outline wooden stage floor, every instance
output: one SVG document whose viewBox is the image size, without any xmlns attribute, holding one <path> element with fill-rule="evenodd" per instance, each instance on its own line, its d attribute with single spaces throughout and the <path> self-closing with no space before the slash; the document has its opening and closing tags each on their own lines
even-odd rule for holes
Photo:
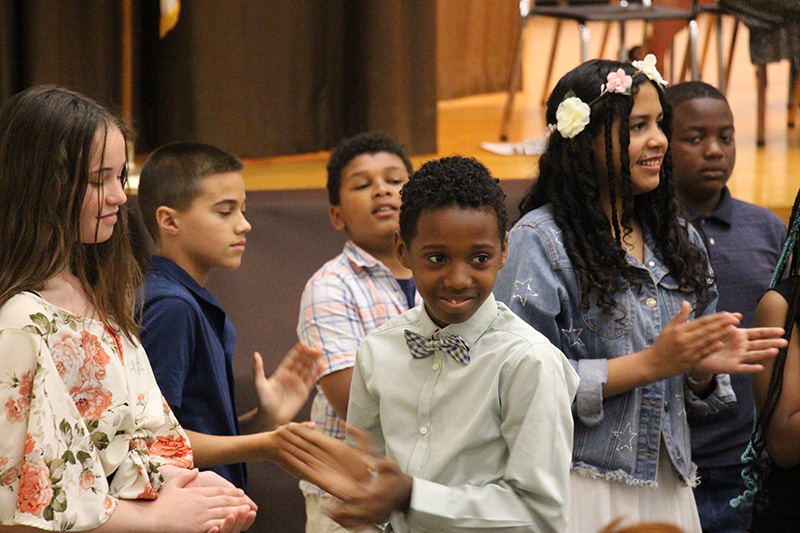
<svg viewBox="0 0 800 533">
<path fill-rule="evenodd" d="M 800 183 L 800 128 L 787 129 L 788 61 L 768 65 L 766 147 L 756 147 L 756 90 L 755 71 L 749 59 L 747 28 L 740 25 L 728 95 L 736 122 L 737 164 L 729 184 L 734 196 L 772 209 L 786 219 Z M 531 156 L 498 156 L 482 149 L 480 143 L 498 141 L 501 114 L 505 99 L 504 92 L 441 101 L 438 106 L 438 153 L 411 158 L 416 167 L 430 158 L 458 153 L 481 159 L 499 179 L 528 179 L 535 170 L 536 158 Z M 509 132 L 509 141 L 540 138 L 545 128 L 543 108 L 539 106 L 547 53 L 554 25 L 552 20 L 537 17 L 528 23 L 527 48 L 524 60 L 523 91 L 517 94 Z M 245 176 L 248 190 L 276 190 L 325 188 L 327 152 L 245 160 Z M 554 76 L 555 80 L 579 62 L 577 26 L 568 22 L 563 29 Z M 713 84 L 717 84 L 715 48 L 712 43 L 701 79 Z M 602 26 L 591 26 L 590 54 L 597 54 Z M 635 25 L 629 25 L 627 46 L 633 45 L 642 33 Z M 677 56 L 682 57 L 687 37 L 685 31 L 676 38 Z M 700 19 L 700 40 L 702 45 L 710 19 Z M 609 43 L 619 43 L 613 32 Z M 732 29 L 728 20 L 726 39 Z"/>
</svg>

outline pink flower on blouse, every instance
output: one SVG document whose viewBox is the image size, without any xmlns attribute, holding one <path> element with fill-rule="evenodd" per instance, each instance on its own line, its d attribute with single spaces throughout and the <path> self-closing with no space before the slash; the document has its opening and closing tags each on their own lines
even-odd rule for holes
<svg viewBox="0 0 800 533">
<path fill-rule="evenodd" d="M 85 364 L 84 374 L 101 382 L 105 377 L 106 373 L 106 366 L 110 363 L 110 358 L 103 348 L 97 337 L 89 332 L 81 331 L 81 347 L 85 350 L 87 357 Z"/>
<path fill-rule="evenodd" d="M 18 467 L 12 467 L 7 470 L 1 480 L 0 483 L 5 486 L 11 486 L 16 481 L 19 476 Z"/>
<path fill-rule="evenodd" d="M 3 457 L 0 461 L 0 481 L 0 485 L 9 486 L 13 484 L 19 476 L 18 468 L 15 466 L 5 469 L 6 466 L 10 461 L 9 457 Z"/>
<path fill-rule="evenodd" d="M 70 387 L 85 379 L 82 370 L 86 363 L 86 354 L 76 334 L 72 334 L 67 330 L 61 330 L 53 334 L 50 338 L 50 349 L 51 355 L 60 376 L 66 385 Z"/>
<path fill-rule="evenodd" d="M 85 382 L 79 386 L 70 389 L 70 394 L 80 414 L 84 419 L 91 420 L 99 420 L 112 403 L 112 393 L 102 387 L 100 383 L 96 382 Z"/>
<path fill-rule="evenodd" d="M 148 454 L 161 457 L 165 459 L 165 464 L 171 464 L 178 467 L 185 468 L 193 468 L 193 452 L 187 441 L 182 436 L 169 435 L 171 436 L 158 436 L 156 441 L 151 443 L 148 448 Z"/>
<path fill-rule="evenodd" d="M 24 462 L 22 473 L 20 479 L 17 505 L 20 512 L 30 514 L 36 516 L 41 516 L 42 511 L 50 504 L 53 496 L 53 490 L 50 483 L 49 470 L 47 466 L 41 458 L 37 463 Z"/>
<path fill-rule="evenodd" d="M 85 490 L 89 490 L 94 486 L 95 480 L 95 475 L 91 471 L 87 471 L 82 474 L 79 483 L 81 489 Z"/>
<path fill-rule="evenodd" d="M 624 70 L 620 68 L 615 72 L 610 72 L 607 77 L 606 91 L 614 93 L 623 93 L 630 89 L 632 85 L 632 77 L 626 74 Z"/>
<path fill-rule="evenodd" d="M 26 419 L 30 404 L 32 389 L 33 379 L 31 371 L 27 371 L 20 379 L 17 385 L 18 389 L 18 396 L 12 396 L 5 402 L 6 418 L 9 422 L 16 423 L 22 422 Z"/>
<path fill-rule="evenodd" d="M 158 493 L 153 487 L 149 481 L 147 481 L 145 486 L 141 493 L 137 495 L 136 499 L 145 500 L 154 500 L 158 498 Z"/>
<path fill-rule="evenodd" d="M 26 442 L 24 450 L 24 453 L 26 456 L 34 451 L 36 444 L 31 434 L 27 434 L 26 437 Z"/>
</svg>

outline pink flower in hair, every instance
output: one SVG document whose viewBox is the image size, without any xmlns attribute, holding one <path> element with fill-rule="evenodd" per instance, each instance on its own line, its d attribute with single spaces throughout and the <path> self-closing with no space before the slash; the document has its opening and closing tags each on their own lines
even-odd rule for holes
<svg viewBox="0 0 800 533">
<path fill-rule="evenodd" d="M 626 74 L 624 70 L 621 68 L 614 72 L 610 72 L 607 77 L 606 91 L 613 93 L 628 93 L 632 85 L 632 77 Z"/>
</svg>

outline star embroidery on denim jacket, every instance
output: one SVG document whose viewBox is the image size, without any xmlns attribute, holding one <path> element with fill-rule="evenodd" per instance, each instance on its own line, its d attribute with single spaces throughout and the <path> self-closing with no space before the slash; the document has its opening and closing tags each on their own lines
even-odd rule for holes
<svg viewBox="0 0 800 533">
<path fill-rule="evenodd" d="M 560 240 L 560 231 L 554 228 L 550 228 L 550 231 L 553 236 L 554 239 L 558 244 L 563 246 L 563 244 Z"/>
<path fill-rule="evenodd" d="M 626 449 L 632 452 L 633 448 L 632 441 L 637 437 L 637 433 L 632 432 L 630 423 L 627 423 L 623 430 L 612 431 L 612 435 L 613 435 L 617 443 L 619 443 L 616 447 L 616 451 L 618 452 Z M 629 439 L 627 443 L 621 443 L 625 438 Z"/>
<path fill-rule="evenodd" d="M 531 286 L 532 278 L 529 278 L 523 281 L 515 281 L 515 286 L 513 295 L 511 299 L 518 299 L 521 303 L 523 307 L 526 305 L 528 297 L 537 297 L 540 295 L 534 291 Z M 522 294 L 519 290 L 521 286 L 523 290 Z"/>
<path fill-rule="evenodd" d="M 678 414 L 679 417 L 683 417 L 687 415 L 687 412 L 685 408 L 685 403 L 683 397 L 679 394 L 675 393 L 675 400 L 676 404 L 681 406 L 681 408 Z"/>
<path fill-rule="evenodd" d="M 583 328 L 575 328 L 571 326 L 569 329 L 562 328 L 561 331 L 567 342 L 569 347 L 573 347 L 577 346 L 584 347 L 585 345 L 580 338 Z"/>
</svg>

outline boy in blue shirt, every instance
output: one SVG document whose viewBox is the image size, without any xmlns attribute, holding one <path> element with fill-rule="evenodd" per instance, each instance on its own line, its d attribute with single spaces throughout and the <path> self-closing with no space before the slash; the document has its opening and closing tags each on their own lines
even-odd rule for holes
<svg viewBox="0 0 800 533">
<path fill-rule="evenodd" d="M 701 81 L 691 81 L 669 87 L 665 94 L 672 107 L 672 133 L 670 141 L 676 197 L 704 241 L 715 276 L 719 297 L 716 310 L 742 313 L 741 327 L 752 328 L 758 301 L 769 288 L 771 277 L 781 253 L 786 229 L 782 220 L 768 209 L 733 198 L 726 184 L 731 177 L 736 157 L 734 118 L 725 96 L 715 87 Z M 725 533 L 749 531 L 750 527 L 751 499 L 742 503 L 737 510 L 728 503 L 739 495 L 743 487 L 741 456 L 749 442 L 753 427 L 754 405 L 750 377 L 745 374 L 731 374 L 730 379 L 737 401 L 723 410 L 706 416 L 688 415 L 692 443 L 692 460 L 697 464 L 700 481 L 694 492 L 703 531 Z"/>
<path fill-rule="evenodd" d="M 145 224 L 155 240 L 157 249 L 145 278 L 141 339 L 164 397 L 189 435 L 197 467 L 212 469 L 242 489 L 246 487 L 245 461 L 274 459 L 275 449 L 269 433 L 262 433 L 290 420 L 304 404 L 313 383 L 312 371 L 319 352 L 301 343 L 292 349 L 270 379 L 265 378 L 261 355 L 254 353 L 254 378 L 259 407 L 239 417 L 236 412 L 232 360 L 236 335 L 234 327 L 214 297 L 204 286 L 212 270 L 218 268 L 232 269 L 239 267 L 251 226 L 245 218 L 245 191 L 241 161 L 233 155 L 212 146 L 198 143 L 172 143 L 155 150 L 142 167 L 139 185 L 139 202 Z"/>
<path fill-rule="evenodd" d="M 296 450 L 295 470 L 341 498 L 330 510 L 332 518 L 344 526 L 355 528 L 389 519 L 394 532 L 472 530 L 561 531 L 565 524 L 573 426 L 571 406 L 579 379 L 563 354 L 492 295 L 495 279 L 506 258 L 506 214 L 503 191 L 484 166 L 474 159 L 454 156 L 424 164 L 403 188 L 399 235 L 395 237 L 398 258 L 412 273 L 423 303 L 368 334 L 358 350 L 348 405 L 348 442 L 355 438 L 353 426 L 364 428 L 375 446 L 374 475 L 363 478 L 363 470 L 340 476 L 346 454 L 336 442 L 297 424 L 290 429 Z"/>
</svg>

